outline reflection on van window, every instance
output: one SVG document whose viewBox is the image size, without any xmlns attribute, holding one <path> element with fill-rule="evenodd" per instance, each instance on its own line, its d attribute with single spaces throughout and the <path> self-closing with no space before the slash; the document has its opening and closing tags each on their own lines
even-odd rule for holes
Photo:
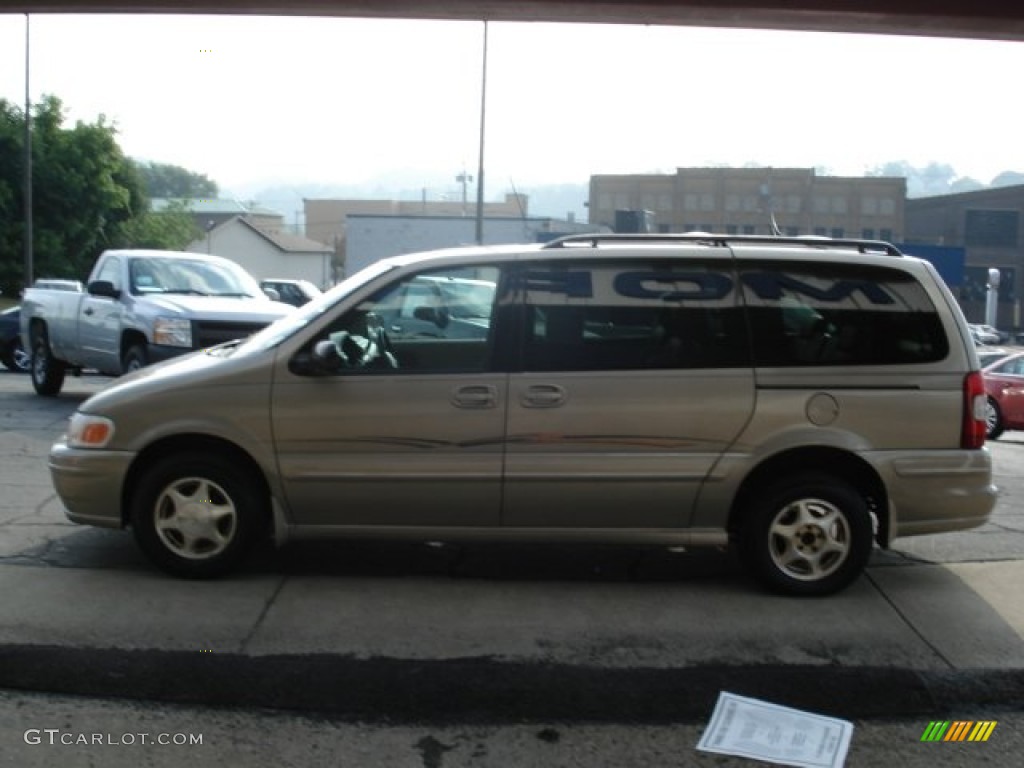
<svg viewBox="0 0 1024 768">
<path fill-rule="evenodd" d="M 524 276 L 525 290 L 524 368 L 529 371 L 638 370 L 748 366 L 750 362 L 746 328 L 737 303 L 733 277 L 717 268 L 696 263 L 642 265 L 635 263 L 624 265 L 563 266 L 531 267 Z"/>
<path fill-rule="evenodd" d="M 320 338 L 330 340 L 337 347 L 340 373 L 384 371 L 390 373 L 476 372 L 485 370 L 490 363 L 492 317 L 499 271 L 495 266 L 484 266 L 470 269 L 460 267 L 417 274 L 392 283 L 334 321 Z"/>
<path fill-rule="evenodd" d="M 948 342 L 935 308 L 923 287 L 901 271 L 850 265 L 782 263 L 769 266 L 759 263 L 740 268 L 741 278 L 752 330 L 755 363 L 760 366 L 880 365 L 924 363 L 943 359 L 948 353 Z"/>
</svg>

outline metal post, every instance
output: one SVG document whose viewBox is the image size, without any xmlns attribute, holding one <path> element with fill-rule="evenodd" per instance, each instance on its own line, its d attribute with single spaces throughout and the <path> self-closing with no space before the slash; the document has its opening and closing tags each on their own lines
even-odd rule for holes
<svg viewBox="0 0 1024 768">
<path fill-rule="evenodd" d="M 483 218 L 484 196 L 484 155 L 486 112 L 487 71 L 488 36 L 488 22 L 484 19 L 481 99 L 479 145 L 479 157 L 477 179 L 476 232 L 476 241 L 478 245 L 483 245 Z"/>
<path fill-rule="evenodd" d="M 32 157 L 32 145 L 30 104 L 30 79 L 29 72 L 30 58 L 29 37 L 30 29 L 29 14 L 26 13 L 25 42 L 25 109 L 24 118 L 25 122 L 24 141 L 24 226 L 25 230 L 24 243 L 24 288 L 32 285 L 34 277 L 33 253 L 34 249 L 33 242 Z"/>
</svg>

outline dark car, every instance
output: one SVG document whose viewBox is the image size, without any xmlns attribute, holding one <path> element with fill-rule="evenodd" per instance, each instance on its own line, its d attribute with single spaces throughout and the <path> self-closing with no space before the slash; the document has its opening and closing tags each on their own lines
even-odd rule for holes
<svg viewBox="0 0 1024 768">
<path fill-rule="evenodd" d="M 20 306 L 14 306 L 0 312 L 0 361 L 7 369 L 17 372 L 28 372 L 30 364 L 29 356 L 22 347 L 20 336 Z"/>
<path fill-rule="evenodd" d="M 281 279 L 272 278 L 262 280 L 260 284 L 265 291 L 269 288 L 276 292 L 277 296 L 276 300 L 295 306 L 302 306 L 323 293 L 313 284 L 305 280 Z"/>
<path fill-rule="evenodd" d="M 997 439 L 1005 430 L 1024 430 L 1024 352 L 1020 352 L 995 362 L 983 370 L 987 400 L 987 439 Z"/>
</svg>

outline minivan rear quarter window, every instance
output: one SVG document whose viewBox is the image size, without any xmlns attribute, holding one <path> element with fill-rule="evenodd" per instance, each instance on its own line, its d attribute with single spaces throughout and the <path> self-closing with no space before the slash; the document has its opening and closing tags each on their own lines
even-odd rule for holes
<svg viewBox="0 0 1024 768">
<path fill-rule="evenodd" d="M 921 364 L 945 359 L 950 349 L 940 317 L 927 293 L 912 275 L 901 270 L 848 264 L 788 262 L 751 262 L 740 265 L 740 279 L 751 326 L 755 365 L 769 367 Z"/>
</svg>

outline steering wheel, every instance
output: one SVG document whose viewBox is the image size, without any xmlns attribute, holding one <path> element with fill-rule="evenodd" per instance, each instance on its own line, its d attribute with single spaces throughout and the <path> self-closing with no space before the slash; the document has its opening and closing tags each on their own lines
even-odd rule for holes
<svg viewBox="0 0 1024 768">
<path fill-rule="evenodd" d="M 398 368 L 399 364 L 393 352 L 392 346 L 383 325 L 375 314 L 371 312 L 365 316 L 365 335 L 344 331 L 331 335 L 330 339 L 336 347 L 343 368 Z"/>
</svg>

